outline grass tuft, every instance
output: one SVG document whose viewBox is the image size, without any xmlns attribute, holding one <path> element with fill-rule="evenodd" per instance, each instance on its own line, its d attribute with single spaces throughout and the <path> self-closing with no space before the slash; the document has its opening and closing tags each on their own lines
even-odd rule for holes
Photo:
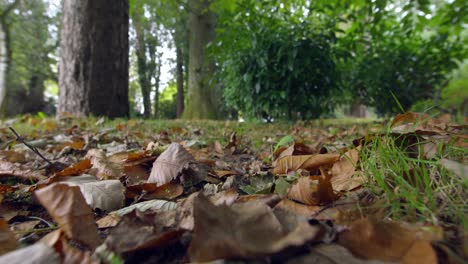
<svg viewBox="0 0 468 264">
<path fill-rule="evenodd" d="M 366 187 L 383 200 L 388 218 L 413 222 L 429 222 L 437 224 L 443 221 L 460 224 L 467 230 L 468 224 L 466 217 L 468 209 L 468 196 L 465 190 L 468 186 L 467 177 L 459 177 L 442 167 L 439 160 L 444 157 L 450 156 L 454 153 L 453 146 L 446 146 L 434 159 L 424 159 L 424 148 L 425 140 L 415 135 L 397 135 L 389 133 L 381 137 L 376 137 L 369 141 L 364 149 L 360 166 L 367 177 Z M 457 148 L 456 153 L 457 158 L 460 154 Z"/>
</svg>

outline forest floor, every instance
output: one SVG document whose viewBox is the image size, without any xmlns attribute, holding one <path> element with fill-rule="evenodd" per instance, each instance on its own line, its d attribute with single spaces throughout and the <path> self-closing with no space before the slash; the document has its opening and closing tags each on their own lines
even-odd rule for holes
<svg viewBox="0 0 468 264">
<path fill-rule="evenodd" d="M 468 256 L 468 136 L 466 123 L 456 124 L 448 115 L 436 116 L 406 112 L 387 122 L 363 119 L 331 120 L 275 124 L 213 121 L 196 121 L 112 120 L 66 116 L 58 119 L 35 116 L 25 116 L 0 122 L 0 263 L 27 263 L 33 259 L 49 263 L 180 263 L 193 262 L 236 263 L 466 263 Z"/>
</svg>

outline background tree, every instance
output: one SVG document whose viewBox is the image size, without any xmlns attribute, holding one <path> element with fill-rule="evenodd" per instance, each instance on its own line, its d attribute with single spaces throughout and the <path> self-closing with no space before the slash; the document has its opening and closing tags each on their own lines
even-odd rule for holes
<svg viewBox="0 0 468 264">
<path fill-rule="evenodd" d="M 57 77 L 53 67 L 57 64 L 56 53 L 58 45 L 58 38 L 57 34 L 59 23 L 60 12 L 49 12 L 50 3 L 40 0 L 23 0 L 17 2 L 14 11 L 9 16 L 9 22 L 8 26 L 10 31 L 8 39 L 8 62 L 9 60 L 6 84 L 8 90 L 7 97 L 8 104 L 4 104 L 4 113 L 8 115 L 13 115 L 25 113 L 33 113 L 44 111 L 51 113 L 53 103 L 46 102 L 44 94 L 46 81 L 56 82 Z"/>
<path fill-rule="evenodd" d="M 215 69 L 215 63 L 212 57 L 210 57 L 207 51 L 207 45 L 215 39 L 215 32 L 216 18 L 211 8 L 211 0 L 188 0 L 189 18 L 188 22 L 189 26 L 189 53 L 188 76 L 188 93 L 187 104 L 185 108 L 183 116 L 188 119 L 214 119 L 218 118 L 217 111 L 215 107 L 216 101 L 214 94 L 215 88 L 212 79 Z"/>
<path fill-rule="evenodd" d="M 103 115 L 111 117 L 128 116 L 129 112 L 128 93 L 128 70 L 129 66 L 128 51 L 129 7 L 128 0 L 64 0 L 63 21 L 61 39 L 61 53 L 59 83 L 60 88 L 59 107 L 59 112 L 69 112 L 75 114 L 86 115 L 90 114 L 99 116 Z"/>
<path fill-rule="evenodd" d="M 0 114 L 5 115 L 6 110 L 7 88 L 7 79 L 9 75 L 9 64 L 11 60 L 11 45 L 10 41 L 11 37 L 10 35 L 11 33 L 9 17 L 12 12 L 16 7 L 19 3 L 19 0 L 12 1 L 2 1 L 1 4 L 2 9 L 0 15 Z"/>
</svg>

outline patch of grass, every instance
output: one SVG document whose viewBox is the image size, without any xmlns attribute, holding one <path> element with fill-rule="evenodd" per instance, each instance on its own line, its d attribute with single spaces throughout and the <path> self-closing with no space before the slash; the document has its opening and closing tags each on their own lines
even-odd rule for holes
<svg viewBox="0 0 468 264">
<path fill-rule="evenodd" d="M 447 152 L 441 153 L 432 159 L 425 159 L 423 155 L 423 145 L 427 142 L 423 140 L 415 140 L 407 135 L 396 135 L 388 133 L 381 137 L 376 137 L 368 142 L 362 153 L 361 168 L 368 180 L 366 187 L 383 200 L 388 213 L 388 217 L 398 220 L 429 222 L 436 224 L 442 221 L 460 224 L 466 229 L 468 225 L 466 217 L 468 209 L 468 195 L 465 190 L 468 186 L 467 177 L 460 177 L 443 168 L 439 161 L 443 157 L 454 153 L 453 147 L 447 147 Z"/>
</svg>

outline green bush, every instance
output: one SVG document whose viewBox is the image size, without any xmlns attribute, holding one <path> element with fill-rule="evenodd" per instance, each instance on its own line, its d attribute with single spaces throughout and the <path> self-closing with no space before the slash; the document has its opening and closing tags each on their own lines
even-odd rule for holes
<svg viewBox="0 0 468 264">
<path fill-rule="evenodd" d="M 240 1 L 241 9 L 234 11 L 235 16 L 221 21 L 216 46 L 214 50 L 220 66 L 220 77 L 225 87 L 224 94 L 227 103 L 243 114 L 245 118 L 286 119 L 314 118 L 333 109 L 331 93 L 335 86 L 336 74 L 333 45 L 336 39 L 334 33 L 332 22 L 318 19 L 304 19 L 303 14 L 291 13 L 289 9 L 283 9 L 268 1 Z"/>
</svg>

